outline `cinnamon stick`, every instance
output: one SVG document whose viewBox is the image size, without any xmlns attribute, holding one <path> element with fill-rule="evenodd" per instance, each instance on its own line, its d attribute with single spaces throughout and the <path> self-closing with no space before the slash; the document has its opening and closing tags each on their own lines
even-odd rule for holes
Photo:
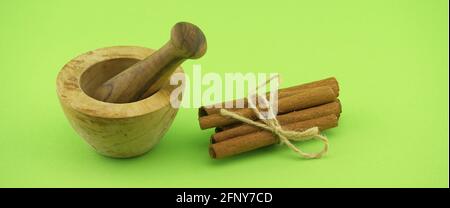
<svg viewBox="0 0 450 208">
<path fill-rule="evenodd" d="M 330 77 L 325 79 L 308 83 L 290 87 L 286 88 L 280 89 L 278 93 L 278 97 L 281 98 L 300 93 L 305 90 L 309 89 L 323 86 L 327 86 L 331 87 L 336 95 L 336 98 L 339 94 L 339 88 L 337 80 L 333 77 Z M 211 105 L 207 106 L 204 106 L 199 108 L 199 117 L 214 114 L 219 112 L 221 108 L 219 107 L 213 107 L 216 105 Z M 246 98 L 240 98 L 242 99 L 238 99 L 221 103 L 220 105 L 224 108 L 226 103 L 233 103 L 233 106 L 236 106 L 237 101 L 243 100 L 244 106 L 244 108 L 248 108 L 248 99 Z M 234 107 L 233 108 L 226 108 L 227 110 L 234 111 L 241 108 Z M 267 93 L 267 96 L 269 96 L 269 93 Z"/>
<path fill-rule="evenodd" d="M 308 108 L 319 105 L 335 101 L 336 99 L 336 95 L 331 87 L 326 86 L 317 87 L 305 90 L 300 93 L 279 99 L 278 102 L 278 113 L 281 114 L 297 110 Z M 225 117 L 219 114 L 214 114 L 210 115 L 199 117 L 199 122 L 201 129 L 206 129 L 220 126 L 224 126 L 236 123 L 239 123 L 239 121 L 231 118 Z M 251 108 L 242 108 L 244 109 L 239 109 L 233 112 L 239 115 L 253 120 L 257 120 L 257 114 L 256 116 Z"/>
<path fill-rule="evenodd" d="M 218 159 L 238 154 L 256 149 L 278 143 L 278 138 L 275 137 L 271 132 L 267 131 L 259 131 L 257 132 L 248 134 L 230 139 L 214 144 L 210 144 L 209 149 L 210 156 L 213 158 Z M 297 122 L 289 124 L 283 125 L 282 124 L 282 128 L 289 130 L 300 131 L 305 130 L 309 128 L 317 126 L 321 130 L 325 130 L 331 128 L 336 127 L 338 123 L 338 118 L 334 115 L 329 115 L 327 116 L 321 117 L 304 121 Z"/>
<path fill-rule="evenodd" d="M 335 101 L 336 102 L 329 103 L 314 107 L 298 111 L 294 111 L 286 114 L 280 115 L 276 117 L 280 124 L 281 125 L 289 124 L 291 123 L 308 120 L 325 116 L 333 114 L 338 118 L 341 111 L 341 106 L 339 102 Z M 262 129 L 248 124 L 242 124 L 238 126 L 230 129 L 229 129 L 218 132 L 212 135 L 211 139 L 211 143 L 216 143 L 231 139 L 235 137 L 240 136 L 259 131 Z"/>
</svg>

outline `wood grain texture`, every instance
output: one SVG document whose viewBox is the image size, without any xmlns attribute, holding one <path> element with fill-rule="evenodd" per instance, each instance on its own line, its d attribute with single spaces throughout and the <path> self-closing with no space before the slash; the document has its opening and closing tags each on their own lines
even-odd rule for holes
<svg viewBox="0 0 450 208">
<path fill-rule="evenodd" d="M 131 65 L 149 56 L 154 50 L 138 47 L 121 46 L 117 47 L 102 48 L 84 54 L 73 59 L 62 68 L 57 78 L 57 93 L 64 112 L 72 126 L 80 136 L 98 152 L 102 155 L 119 158 L 125 158 L 137 156 L 145 153 L 157 144 L 170 126 L 177 112 L 170 104 L 170 92 L 177 86 L 166 85 L 150 97 L 135 102 L 119 104 L 103 102 L 95 99 L 91 96 L 96 88 L 105 81 L 124 70 Z M 176 72 L 182 72 L 182 68 L 178 67 Z"/>
<path fill-rule="evenodd" d="M 93 97 L 102 101 L 116 103 L 124 103 L 133 102 L 147 97 L 158 91 L 169 78 L 176 68 L 187 59 L 195 59 L 204 55 L 207 47 L 206 43 L 206 39 L 202 31 L 197 26 L 185 22 L 181 22 L 174 25 L 171 31 L 171 38 L 165 45 L 151 55 L 129 67 L 129 68 L 111 78 L 99 86 L 94 93 Z"/>
</svg>

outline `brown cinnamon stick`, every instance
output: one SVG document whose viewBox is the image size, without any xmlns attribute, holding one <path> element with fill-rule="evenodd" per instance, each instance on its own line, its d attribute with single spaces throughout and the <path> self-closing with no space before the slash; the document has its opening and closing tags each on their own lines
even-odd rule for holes
<svg viewBox="0 0 450 208">
<path fill-rule="evenodd" d="M 336 95 L 336 98 L 339 94 L 339 88 L 337 80 L 333 77 L 330 77 L 325 79 L 308 83 L 290 87 L 281 89 L 278 92 L 278 97 L 281 98 L 300 93 L 305 90 L 309 89 L 323 86 L 327 86 L 331 87 Z M 219 112 L 221 108 L 219 107 L 213 107 L 216 105 L 212 105 L 208 106 L 204 106 L 199 108 L 199 117 L 214 114 Z M 221 103 L 220 106 L 224 107 L 225 109 L 225 103 L 233 103 L 234 107 L 238 101 L 242 100 L 244 104 L 244 108 L 248 108 L 248 102 L 247 98 L 240 98 L 242 99 L 238 99 Z M 241 108 L 232 107 L 234 108 L 226 108 L 227 110 L 234 111 Z M 269 93 L 266 95 L 269 96 Z"/>
<path fill-rule="evenodd" d="M 291 123 L 308 120 L 325 116 L 333 114 L 339 117 L 341 110 L 341 106 L 339 102 L 335 101 L 336 102 L 329 103 L 314 107 L 298 111 L 294 111 L 286 114 L 280 115 L 276 117 L 280 124 L 281 125 L 289 124 Z M 218 132 L 212 135 L 211 139 L 211 143 L 216 143 L 231 139 L 235 137 L 240 136 L 259 131 L 262 129 L 248 124 L 242 124 L 238 126 L 230 129 L 229 129 Z"/>
<path fill-rule="evenodd" d="M 238 154 L 256 149 L 278 143 L 278 138 L 275 137 L 271 132 L 267 131 L 259 131 L 254 133 L 248 134 L 230 139 L 214 144 L 210 144 L 209 149 L 210 156 L 213 158 L 218 159 Z M 282 125 L 282 129 L 300 131 L 313 127 L 317 126 L 321 130 L 325 130 L 331 128 L 336 127 L 338 123 L 338 118 L 334 115 L 330 115 L 321 117 L 309 120 L 292 123 L 290 124 Z"/>
<path fill-rule="evenodd" d="M 305 90 L 300 93 L 279 99 L 278 102 L 278 113 L 281 114 L 293 111 L 298 110 L 304 109 L 323 104 L 335 101 L 336 99 L 336 95 L 331 87 L 326 86 L 322 86 Z M 221 116 L 220 114 L 214 114 L 210 115 L 199 117 L 199 122 L 201 129 L 206 129 L 220 126 L 224 126 L 236 123 L 239 123 L 239 121 L 231 118 Z M 239 109 L 233 112 L 239 115 L 253 120 L 257 120 L 257 115 L 255 115 L 252 109 L 248 108 L 242 108 L 244 109 Z"/>
</svg>

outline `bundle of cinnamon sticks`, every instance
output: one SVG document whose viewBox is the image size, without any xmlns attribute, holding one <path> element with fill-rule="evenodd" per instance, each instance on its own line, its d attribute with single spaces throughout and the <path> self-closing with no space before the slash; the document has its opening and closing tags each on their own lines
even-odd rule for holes
<svg viewBox="0 0 450 208">
<path fill-rule="evenodd" d="M 276 118 L 279 122 L 282 128 L 286 130 L 301 131 L 314 127 L 318 127 L 321 131 L 338 126 L 338 121 L 341 111 L 341 103 L 337 98 L 339 94 L 339 88 L 337 80 L 333 77 L 325 79 L 278 90 L 278 114 Z M 220 109 L 213 106 L 225 106 L 223 102 L 223 105 L 214 105 L 201 107 L 199 110 L 199 122 L 201 129 L 215 128 L 215 132 L 211 137 L 211 143 L 209 149 L 210 156 L 215 159 L 223 158 L 278 143 L 278 138 L 270 132 L 248 124 L 244 124 L 236 119 L 225 117 L 220 114 Z M 257 120 L 258 117 L 248 105 L 248 100 L 245 98 L 241 100 L 244 104 L 244 108 L 225 108 L 229 111 L 252 120 Z M 235 99 L 233 103 L 238 102 Z"/>
</svg>

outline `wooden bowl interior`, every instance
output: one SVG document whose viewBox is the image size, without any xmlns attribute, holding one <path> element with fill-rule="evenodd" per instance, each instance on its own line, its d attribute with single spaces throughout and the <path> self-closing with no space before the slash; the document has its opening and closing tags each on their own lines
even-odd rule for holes
<svg viewBox="0 0 450 208">
<path fill-rule="evenodd" d="M 80 77 L 80 86 L 83 91 L 89 96 L 95 99 L 98 99 L 94 95 L 95 90 L 102 84 L 108 80 L 126 69 L 141 60 L 130 58 L 117 58 L 115 59 L 111 59 L 97 63 L 88 68 Z"/>
</svg>

